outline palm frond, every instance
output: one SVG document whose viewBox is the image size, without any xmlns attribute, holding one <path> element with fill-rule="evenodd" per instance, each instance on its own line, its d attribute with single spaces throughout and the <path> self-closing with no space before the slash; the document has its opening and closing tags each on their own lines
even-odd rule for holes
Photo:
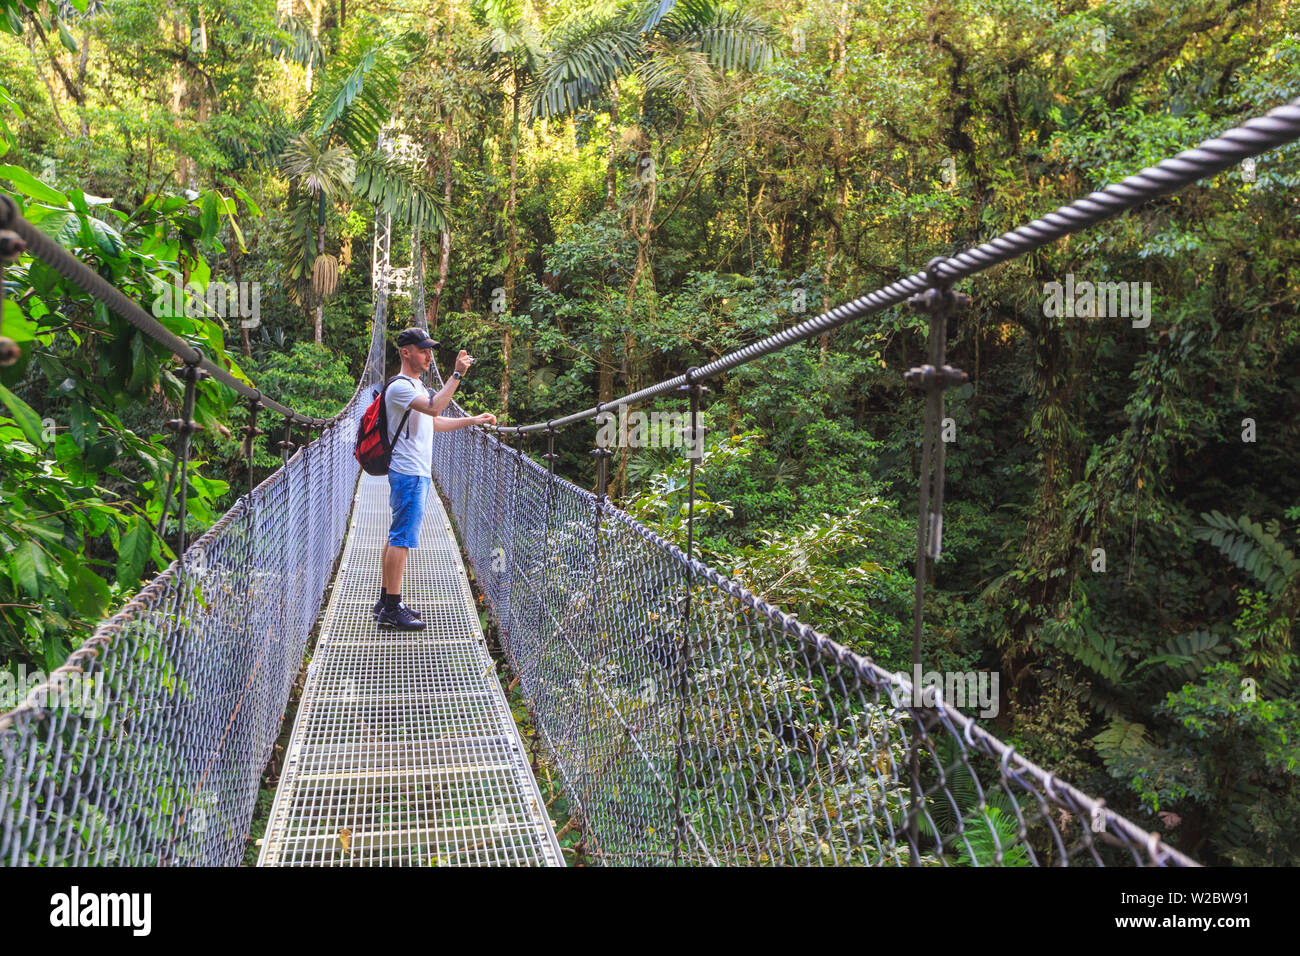
<svg viewBox="0 0 1300 956">
<path fill-rule="evenodd" d="M 376 140 L 379 130 L 389 119 L 397 96 L 400 76 L 414 49 L 416 38 L 410 33 L 390 38 L 363 38 L 335 57 L 299 123 L 300 129 L 325 143 L 336 136 L 359 154 Z"/>
<path fill-rule="evenodd" d="M 544 42 L 541 32 L 529 21 L 516 21 L 508 23 L 494 23 L 489 31 L 480 42 L 480 54 L 490 62 L 501 61 L 504 65 L 514 62 L 519 69 L 528 74 L 534 74 L 542 69 L 544 62 Z"/>
<path fill-rule="evenodd" d="M 719 76 L 711 65 L 708 55 L 683 43 L 657 38 L 650 43 L 652 54 L 641 63 L 636 71 L 643 81 L 647 90 L 667 93 L 675 98 L 685 100 L 697 114 L 706 115 L 716 107 L 720 92 Z"/>
<path fill-rule="evenodd" d="M 644 6 L 644 12 L 642 16 L 641 32 L 647 33 L 653 30 L 674 8 L 679 0 L 650 0 Z"/>
<path fill-rule="evenodd" d="M 634 22 L 623 12 L 615 11 L 593 20 L 567 21 L 556 28 L 548 39 L 551 52 L 529 92 L 531 116 L 548 118 L 575 111 L 600 95 L 620 76 L 632 70 L 643 54 L 642 37 Z"/>
<path fill-rule="evenodd" d="M 253 41 L 281 61 L 294 63 L 300 66 L 313 67 L 324 61 L 324 49 L 318 37 L 313 36 L 311 24 L 307 21 L 297 17 L 289 16 L 280 20 L 272 34 L 255 37 Z"/>
<path fill-rule="evenodd" d="M 280 158 L 280 167 L 285 176 L 298 181 L 300 185 L 314 195 L 324 194 L 327 199 L 334 199 L 348 190 L 352 185 L 356 171 L 356 162 L 352 150 L 345 145 L 325 150 L 309 136 L 300 134 L 290 140 Z"/>
<path fill-rule="evenodd" d="M 661 32 L 667 39 L 689 43 L 696 49 L 708 55 L 713 66 L 722 71 L 743 70 L 753 72 L 768 68 L 775 55 L 774 35 L 771 27 L 758 17 L 740 11 L 719 11 L 705 0 L 682 0 L 661 25 Z"/>
<path fill-rule="evenodd" d="M 294 187 L 290 192 L 287 206 L 284 233 L 285 250 L 284 255 L 286 283 L 284 289 L 291 301 L 300 306 L 307 304 L 311 292 L 310 277 L 316 252 L 315 226 L 316 206 L 308 193 Z"/>
<path fill-rule="evenodd" d="M 259 100 L 250 100 L 242 114 L 218 113 L 209 120 L 210 135 L 227 157 L 230 169 L 241 170 L 251 165 L 275 168 L 278 164 L 279 158 L 288 145 L 292 128 L 290 120 L 277 105 L 271 105 Z"/>
<path fill-rule="evenodd" d="M 522 11 L 519 0 L 482 0 L 481 4 L 482 16 L 489 24 L 506 22 L 518 18 Z"/>
<path fill-rule="evenodd" d="M 413 170 L 394 159 L 377 152 L 364 154 L 358 161 L 354 189 L 379 210 L 406 224 L 426 231 L 439 232 L 447 228 L 447 212 L 444 208 L 441 195 L 429 184 L 421 180 Z"/>
</svg>

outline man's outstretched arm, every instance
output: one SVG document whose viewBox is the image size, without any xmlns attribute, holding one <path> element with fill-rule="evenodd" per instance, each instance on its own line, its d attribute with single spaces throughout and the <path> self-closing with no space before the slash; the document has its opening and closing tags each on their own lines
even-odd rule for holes
<svg viewBox="0 0 1300 956">
<path fill-rule="evenodd" d="M 411 400 L 409 407 L 412 411 L 417 411 L 433 417 L 435 431 L 452 431 L 476 424 L 484 424 L 495 425 L 497 420 L 495 415 L 491 413 L 482 413 L 478 415 L 462 418 L 453 418 L 440 416 L 440 410 L 432 400 L 421 395 Z"/>
<path fill-rule="evenodd" d="M 463 418 L 453 418 L 438 416 L 433 418 L 434 431 L 441 432 L 453 431 L 476 424 L 485 425 L 496 425 L 496 416 L 491 413 L 483 413 L 475 416 Z"/>
<path fill-rule="evenodd" d="M 448 377 L 442 388 L 434 395 L 430 401 L 434 409 L 433 415 L 439 415 L 448 406 L 459 384 L 459 379 L 453 375 Z M 454 370 L 462 375 L 467 371 L 474 360 L 465 350 L 461 350 L 457 357 Z"/>
</svg>

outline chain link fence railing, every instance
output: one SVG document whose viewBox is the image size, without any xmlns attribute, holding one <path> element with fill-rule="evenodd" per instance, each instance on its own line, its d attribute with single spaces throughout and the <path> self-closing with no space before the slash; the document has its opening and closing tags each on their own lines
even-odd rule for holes
<svg viewBox="0 0 1300 956">
<path fill-rule="evenodd" d="M 380 299 L 364 374 L 351 401 L 322 431 L 236 505 L 106 623 L 53 674 L 0 719 L 0 865 L 126 866 L 239 865 L 244 854 L 261 774 L 271 758 L 291 690 L 345 534 L 359 469 L 353 455 L 356 424 L 382 371 L 385 302 Z"/>
<path fill-rule="evenodd" d="M 952 706 L 914 698 L 911 683 L 837 644 L 671 545 L 629 516 L 476 428 L 435 435 L 434 468 L 479 585 L 499 625 L 502 643 L 536 727 L 550 751 L 581 825 L 587 857 L 601 864 L 680 865 L 1194 865 L 1193 861 L 1096 800 L 1031 763 Z"/>
</svg>

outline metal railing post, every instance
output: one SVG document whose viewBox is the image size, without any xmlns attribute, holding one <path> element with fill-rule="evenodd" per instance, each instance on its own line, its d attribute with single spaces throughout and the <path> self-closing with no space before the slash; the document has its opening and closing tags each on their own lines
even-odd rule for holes
<svg viewBox="0 0 1300 956">
<path fill-rule="evenodd" d="M 159 537 L 163 536 L 171 496 L 179 480 L 177 545 L 175 551 L 178 558 L 183 555 L 185 548 L 185 527 L 187 518 L 188 465 L 191 435 L 202 428 L 193 418 L 197 382 L 207 377 L 207 373 L 199 366 L 202 356 L 200 352 L 194 359 L 186 361 L 182 376 L 185 382 L 185 391 L 180 418 L 170 420 L 165 423 L 166 428 L 178 434 L 178 448 L 175 465 L 164 496 L 158 530 Z"/>
<path fill-rule="evenodd" d="M 910 369 L 905 375 L 906 384 L 926 392 L 926 406 L 923 418 L 922 454 L 920 472 L 914 596 L 913 671 L 913 722 L 910 753 L 911 799 L 908 816 L 909 865 L 919 866 L 919 817 L 924 798 L 920 776 L 920 751 L 924 735 L 915 685 L 923 663 L 923 606 L 926 580 L 932 562 L 940 557 L 942 544 L 942 515 L 945 451 L 940 432 L 944 408 L 943 391 L 968 380 L 966 373 L 945 364 L 948 321 L 957 306 L 969 305 L 969 297 L 952 291 L 951 281 L 941 278 L 939 267 L 946 261 L 941 256 L 929 261 L 925 275 L 930 288 L 909 298 L 908 306 L 930 317 L 927 356 L 927 364 Z"/>
<path fill-rule="evenodd" d="M 248 468 L 248 493 L 251 495 L 255 487 L 254 472 L 255 443 L 257 436 L 264 434 L 263 430 L 257 427 L 258 412 L 262 406 L 259 392 L 257 398 L 250 398 L 246 400 L 249 410 L 249 422 L 244 429 L 246 445 Z"/>
<path fill-rule="evenodd" d="M 687 393 L 689 399 L 688 436 L 687 458 L 689 462 L 688 501 L 685 584 L 681 634 L 674 658 L 678 709 L 676 722 L 674 766 L 674 830 L 673 865 L 679 865 L 681 848 L 685 840 L 685 817 L 682 805 L 684 785 L 684 753 L 686 733 L 686 715 L 692 647 L 691 637 L 692 595 L 694 582 L 693 557 L 695 484 L 697 464 L 702 460 L 703 444 L 698 418 L 700 396 L 709 389 L 692 379 L 699 369 L 692 367 L 685 372 L 686 383 L 679 390 Z"/>
</svg>

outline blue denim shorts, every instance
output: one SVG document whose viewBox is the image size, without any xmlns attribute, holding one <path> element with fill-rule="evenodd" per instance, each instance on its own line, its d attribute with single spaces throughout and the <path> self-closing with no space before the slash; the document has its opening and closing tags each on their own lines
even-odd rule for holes
<svg viewBox="0 0 1300 956">
<path fill-rule="evenodd" d="M 390 507 L 392 511 L 392 521 L 388 537 L 389 546 L 412 548 L 417 547 L 431 481 L 426 476 L 412 476 L 390 471 L 388 477 L 390 488 Z"/>
</svg>

